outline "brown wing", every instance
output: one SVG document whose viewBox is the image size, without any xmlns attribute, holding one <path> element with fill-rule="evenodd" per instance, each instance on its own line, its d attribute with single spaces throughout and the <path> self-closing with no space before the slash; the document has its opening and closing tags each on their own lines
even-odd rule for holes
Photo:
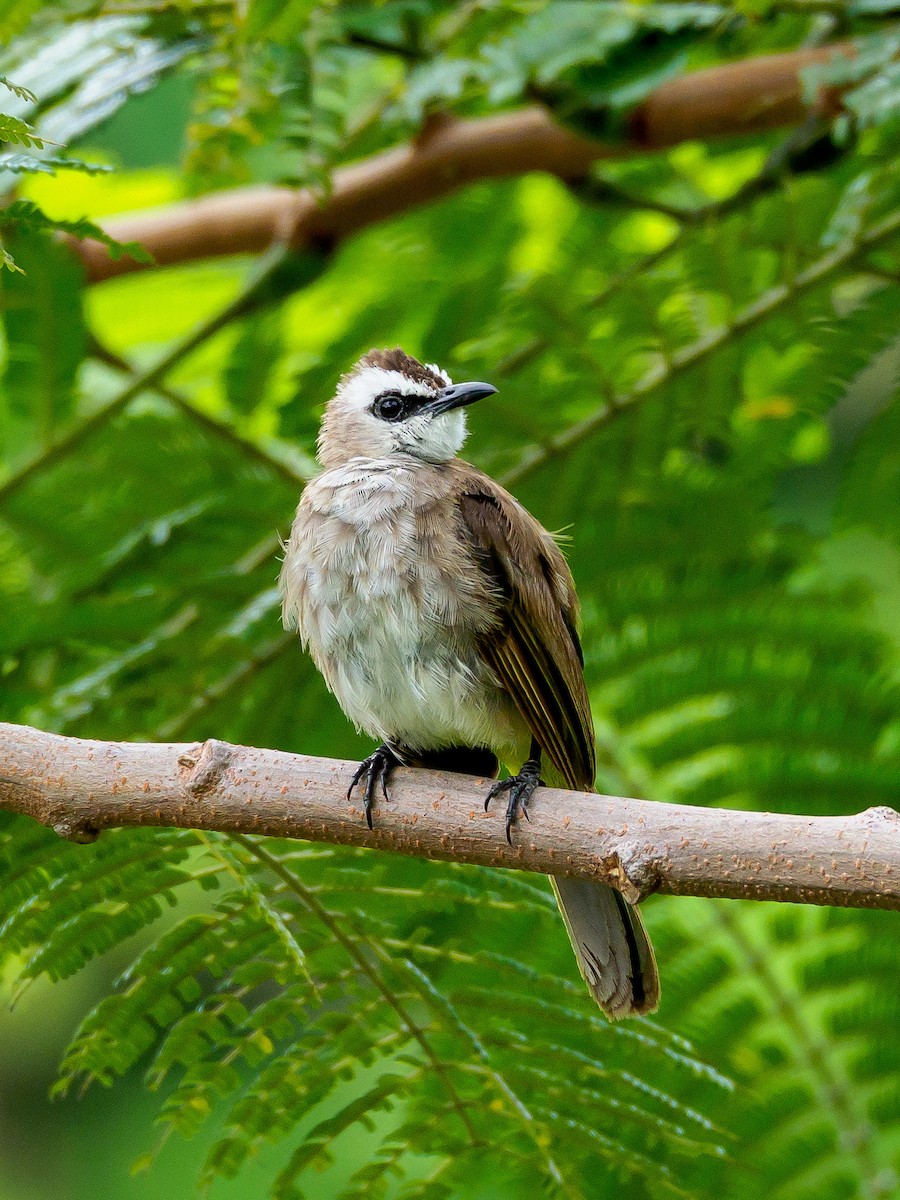
<svg viewBox="0 0 900 1200">
<path fill-rule="evenodd" d="M 465 479 L 457 502 L 466 534 L 475 550 L 479 564 L 501 602 L 497 625 L 480 641 L 479 652 L 509 692 L 538 744 L 568 787 L 579 790 L 593 790 L 595 761 L 593 724 L 582 671 L 583 661 L 577 630 L 578 603 L 568 565 L 551 537 L 525 509 L 497 484 L 468 467 L 472 474 Z"/>
</svg>

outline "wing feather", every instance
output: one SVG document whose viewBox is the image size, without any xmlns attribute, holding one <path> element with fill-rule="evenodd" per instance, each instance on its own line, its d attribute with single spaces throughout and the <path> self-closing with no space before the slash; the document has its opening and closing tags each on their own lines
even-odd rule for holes
<svg viewBox="0 0 900 1200">
<path fill-rule="evenodd" d="M 582 671 L 581 650 L 576 631 L 578 606 L 568 565 L 550 536 L 528 512 L 499 485 L 471 469 L 459 496 L 459 509 L 465 534 L 489 585 L 498 599 L 497 623 L 480 639 L 479 652 L 507 689 L 549 761 L 570 788 L 584 790 L 593 789 L 595 763 L 593 724 Z"/>
</svg>

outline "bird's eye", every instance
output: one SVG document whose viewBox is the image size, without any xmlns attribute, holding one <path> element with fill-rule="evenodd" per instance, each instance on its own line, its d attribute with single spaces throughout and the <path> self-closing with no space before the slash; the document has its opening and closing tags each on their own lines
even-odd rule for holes
<svg viewBox="0 0 900 1200">
<path fill-rule="evenodd" d="M 396 421 L 404 415 L 406 406 L 402 397 L 394 393 L 387 393 L 377 398 L 373 406 L 373 412 L 377 417 L 389 421 Z"/>
</svg>

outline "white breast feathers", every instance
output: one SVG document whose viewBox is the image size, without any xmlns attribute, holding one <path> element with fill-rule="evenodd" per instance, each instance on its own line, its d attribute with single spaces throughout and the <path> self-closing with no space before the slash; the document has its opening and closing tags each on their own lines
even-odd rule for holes
<svg viewBox="0 0 900 1200">
<path fill-rule="evenodd" d="M 494 600 L 469 555 L 462 554 L 448 481 L 439 468 L 411 470 L 395 459 L 356 461 L 324 473 L 305 489 L 288 543 L 281 578 L 285 626 L 296 629 L 347 716 L 362 730 L 376 738 L 413 749 L 433 749 L 450 745 L 490 746 L 507 755 L 521 742 L 521 723 L 476 650 L 477 636 L 494 620 Z"/>
</svg>

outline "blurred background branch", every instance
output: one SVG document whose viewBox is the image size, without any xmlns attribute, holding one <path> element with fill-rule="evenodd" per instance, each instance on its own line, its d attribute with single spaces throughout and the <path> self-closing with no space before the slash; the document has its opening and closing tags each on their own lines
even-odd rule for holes
<svg viewBox="0 0 900 1200">
<path fill-rule="evenodd" d="M 543 170 L 566 181 L 580 181 L 597 160 L 670 147 L 691 139 L 740 135 L 795 124 L 811 114 L 834 116 L 840 111 L 840 88 L 821 89 L 805 97 L 801 74 L 807 67 L 853 56 L 852 44 L 837 45 L 769 56 L 688 73 L 662 83 L 629 113 L 617 140 L 595 141 L 555 123 L 547 109 L 531 108 L 496 117 L 464 120 L 434 114 L 412 143 L 335 172 L 327 195 L 276 188 L 239 190 L 189 202 L 155 213 L 108 222 L 105 231 L 118 243 L 138 243 L 150 256 L 142 262 L 124 253 L 112 258 L 107 247 L 88 238 L 69 243 L 84 262 L 91 283 L 152 266 L 162 267 L 212 256 L 262 252 L 277 242 L 288 242 L 295 248 L 331 244 L 370 225 L 435 200 L 478 181 Z"/>
</svg>

